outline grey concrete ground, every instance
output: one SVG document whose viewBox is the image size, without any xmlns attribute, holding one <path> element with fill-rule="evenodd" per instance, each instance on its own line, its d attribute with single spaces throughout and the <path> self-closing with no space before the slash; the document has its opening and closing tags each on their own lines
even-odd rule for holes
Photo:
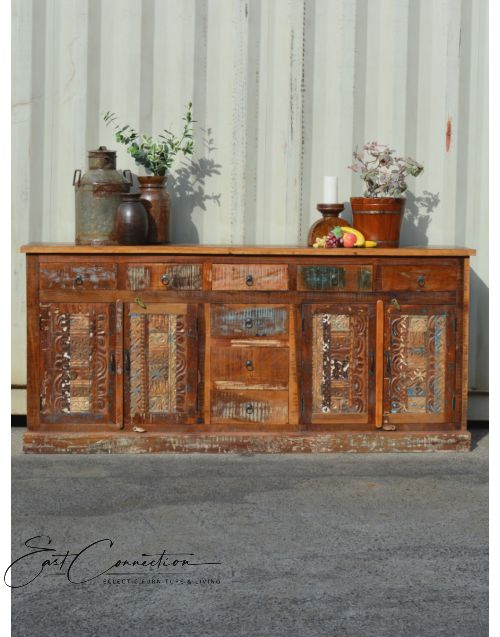
<svg viewBox="0 0 500 637">
<path fill-rule="evenodd" d="M 161 567 L 152 575 L 112 575 L 111 571 L 85 584 L 70 583 L 66 567 L 47 566 L 31 584 L 13 590 L 13 635 L 43 637 L 76 636 L 137 637 L 152 636 L 207 637 L 267 636 L 390 637 L 436 636 L 479 637 L 487 635 L 487 431 L 475 431 L 476 446 L 471 454 L 271 455 L 25 456 L 20 453 L 21 428 L 13 434 L 13 558 L 28 552 L 22 543 L 28 538 L 46 533 L 59 553 L 77 553 L 98 539 L 113 538 L 114 547 L 101 543 L 79 555 L 69 572 L 74 582 L 100 573 L 119 559 L 133 561 L 142 553 L 194 553 L 189 562 L 217 562 L 221 565 Z M 20 561 L 12 583 L 28 581 L 40 570 L 43 557 L 37 555 Z M 149 569 L 125 566 L 112 572 L 144 572 Z"/>
</svg>

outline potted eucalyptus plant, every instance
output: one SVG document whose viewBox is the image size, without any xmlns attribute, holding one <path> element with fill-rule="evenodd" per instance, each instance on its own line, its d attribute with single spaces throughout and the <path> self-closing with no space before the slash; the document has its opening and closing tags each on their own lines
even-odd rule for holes
<svg viewBox="0 0 500 637">
<path fill-rule="evenodd" d="M 368 157 L 364 156 L 356 150 L 352 153 L 356 163 L 348 167 L 359 174 L 365 184 L 364 197 L 351 197 L 351 203 L 353 214 L 353 226 L 364 234 L 366 239 L 375 240 L 378 246 L 385 247 L 398 247 L 400 230 L 406 202 L 406 198 L 402 196 L 407 189 L 406 176 L 418 176 L 423 170 L 423 166 L 413 159 L 394 156 L 395 151 L 386 145 L 375 142 L 369 142 L 362 147 Z"/>
<path fill-rule="evenodd" d="M 105 125 L 114 127 L 116 141 L 126 146 L 128 152 L 135 160 L 136 164 L 143 166 L 147 175 L 138 177 L 141 194 L 141 198 L 148 203 L 149 220 L 148 243 L 159 244 L 169 243 L 169 201 L 165 186 L 167 173 L 179 153 L 192 156 L 194 147 L 193 135 L 192 102 L 188 102 L 183 119 L 183 128 L 180 138 L 167 129 L 155 139 L 150 135 L 140 134 L 128 125 L 122 126 L 118 124 L 116 115 L 108 111 L 104 116 Z"/>
</svg>

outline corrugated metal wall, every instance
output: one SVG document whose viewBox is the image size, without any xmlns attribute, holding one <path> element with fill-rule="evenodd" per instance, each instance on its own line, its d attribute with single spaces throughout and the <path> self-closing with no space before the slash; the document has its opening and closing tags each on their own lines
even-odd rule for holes
<svg viewBox="0 0 500 637">
<path fill-rule="evenodd" d="M 185 103 L 192 99 L 197 126 L 195 163 L 179 163 L 169 184 L 172 200 L 172 237 L 175 242 L 280 244 L 305 243 L 308 227 L 317 216 L 315 205 L 321 198 L 323 174 L 339 175 L 341 200 L 362 193 L 360 180 L 347 169 L 353 147 L 373 139 L 386 143 L 424 163 L 426 172 L 411 184 L 402 244 L 465 244 L 479 250 L 472 263 L 471 387 L 488 389 L 487 258 L 488 216 L 488 153 L 487 96 L 488 4 L 483 0 L 13 0 L 13 184 L 13 384 L 25 383 L 25 340 L 24 259 L 15 251 L 26 241 L 73 241 L 74 233 L 73 169 L 86 167 L 86 151 L 102 144 L 116 148 L 111 130 L 103 126 L 102 113 L 115 110 L 121 121 L 148 133 L 178 127 Z M 138 171 L 129 156 L 119 147 L 119 167 Z M 446 129 L 451 130 L 450 146 L 446 151 Z"/>
</svg>

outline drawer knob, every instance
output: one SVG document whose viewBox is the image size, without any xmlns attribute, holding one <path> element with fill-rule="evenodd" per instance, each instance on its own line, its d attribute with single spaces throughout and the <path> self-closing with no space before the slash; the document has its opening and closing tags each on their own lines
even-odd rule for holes
<svg viewBox="0 0 500 637">
<path fill-rule="evenodd" d="M 246 360 L 245 366 L 248 371 L 253 371 L 254 369 L 253 365 L 253 361 L 249 359 L 250 360 Z"/>
<path fill-rule="evenodd" d="M 75 285 L 79 286 L 83 284 L 83 279 L 82 275 L 78 274 L 75 278 Z"/>
<path fill-rule="evenodd" d="M 250 274 L 249 273 L 246 277 L 246 285 L 249 286 L 253 286 L 254 282 L 253 276 Z"/>
<path fill-rule="evenodd" d="M 252 404 L 251 403 L 247 403 L 245 407 L 245 410 L 246 414 L 253 414 L 254 410 L 254 408 Z"/>
<path fill-rule="evenodd" d="M 253 321 L 251 318 L 247 318 L 244 324 L 246 329 L 251 329 L 253 326 Z"/>
<path fill-rule="evenodd" d="M 419 287 L 424 287 L 425 285 L 425 276 L 421 275 L 417 277 L 417 283 Z"/>
<path fill-rule="evenodd" d="M 169 275 L 165 273 L 161 278 L 162 285 L 169 286 L 171 282 L 171 279 Z"/>
</svg>

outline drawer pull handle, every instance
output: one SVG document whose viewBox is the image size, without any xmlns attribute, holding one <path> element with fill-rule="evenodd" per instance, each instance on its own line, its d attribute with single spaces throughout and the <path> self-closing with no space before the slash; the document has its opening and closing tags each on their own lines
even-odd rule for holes
<svg viewBox="0 0 500 637">
<path fill-rule="evenodd" d="M 251 318 L 247 318 L 244 324 L 246 329 L 251 329 L 253 326 L 253 321 Z"/>
<path fill-rule="evenodd" d="M 248 371 L 252 371 L 254 370 L 253 361 L 249 359 L 250 360 L 247 360 L 245 364 L 246 368 Z"/>
<path fill-rule="evenodd" d="M 171 279 L 169 275 L 165 273 L 161 278 L 161 282 L 166 286 L 169 286 L 171 282 Z"/>
<path fill-rule="evenodd" d="M 125 370 L 127 374 L 129 374 L 131 369 L 130 358 L 129 350 L 127 348 L 124 353 L 125 355 Z"/>
<path fill-rule="evenodd" d="M 253 276 L 250 274 L 249 273 L 246 277 L 246 285 L 249 286 L 253 286 L 254 282 Z"/>
<path fill-rule="evenodd" d="M 391 359 L 390 352 L 388 351 L 385 352 L 386 358 L 386 376 L 389 377 L 391 376 Z"/>
<path fill-rule="evenodd" d="M 75 278 L 75 285 L 79 286 L 83 284 L 83 279 L 82 275 L 78 274 Z"/>
<path fill-rule="evenodd" d="M 252 404 L 251 403 L 247 403 L 245 407 L 246 414 L 250 415 L 253 414 L 254 410 L 254 408 Z"/>
<path fill-rule="evenodd" d="M 417 283 L 419 287 L 424 287 L 425 285 L 425 276 L 421 275 L 417 277 Z"/>
<path fill-rule="evenodd" d="M 113 375 L 115 373 L 116 369 L 116 364 L 115 357 L 114 353 L 112 353 L 110 359 L 110 371 Z"/>
</svg>

